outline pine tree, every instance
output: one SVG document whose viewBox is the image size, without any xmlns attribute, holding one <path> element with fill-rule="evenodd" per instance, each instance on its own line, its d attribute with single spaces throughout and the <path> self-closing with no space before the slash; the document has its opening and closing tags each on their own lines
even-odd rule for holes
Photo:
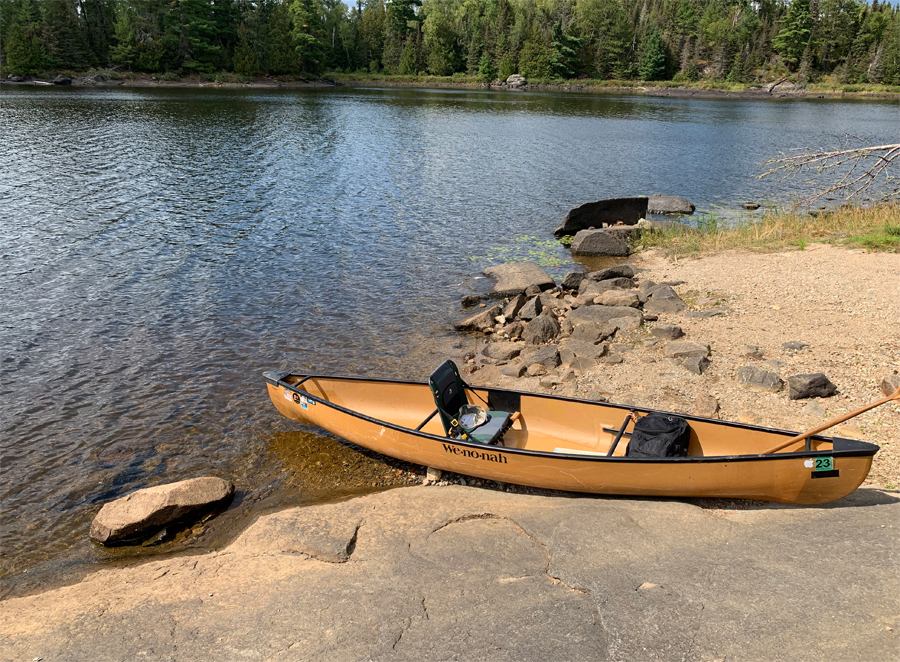
<svg viewBox="0 0 900 662">
<path fill-rule="evenodd" d="M 666 77 L 667 61 L 667 53 L 661 37 L 658 30 L 654 29 L 648 36 L 644 42 L 639 68 L 641 79 L 649 81 L 662 80 Z"/>
<path fill-rule="evenodd" d="M 783 20 L 783 27 L 773 40 L 773 44 L 788 66 L 792 71 L 796 71 L 804 52 L 809 44 L 813 24 L 809 0 L 792 0 L 789 10 Z"/>
</svg>

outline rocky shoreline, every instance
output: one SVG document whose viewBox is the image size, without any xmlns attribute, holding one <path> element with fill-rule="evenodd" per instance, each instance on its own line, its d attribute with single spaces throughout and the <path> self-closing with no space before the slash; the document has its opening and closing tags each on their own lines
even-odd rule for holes
<svg viewBox="0 0 900 662">
<path fill-rule="evenodd" d="M 27 86 L 118 87 L 231 88 L 270 89 L 296 89 L 327 88 L 340 86 L 359 87 L 439 88 L 505 91 L 552 91 L 597 94 L 634 94 L 650 96 L 709 99 L 894 99 L 897 94 L 877 92 L 840 92 L 809 90 L 786 81 L 776 85 L 763 85 L 742 90 L 722 90 L 711 88 L 674 87 L 645 85 L 620 85 L 600 86 L 573 83 L 555 84 L 529 83 L 525 81 L 511 85 L 506 80 L 482 83 L 429 81 L 368 80 L 364 79 L 337 81 L 330 79 L 286 79 L 260 76 L 248 81 L 202 80 L 197 77 L 183 77 L 174 79 L 148 74 L 138 74 L 131 78 L 113 78 L 103 75 L 77 75 L 17 76 L 0 80 L 0 85 Z"/>
<path fill-rule="evenodd" d="M 732 252 L 673 262 L 662 250 L 633 255 L 629 263 L 595 272 L 569 274 L 558 285 L 536 265 L 505 265 L 484 271 L 497 280 L 491 295 L 504 298 L 477 303 L 470 294 L 463 305 L 479 305 L 455 325 L 467 335 L 457 359 L 470 383 L 628 404 L 795 430 L 805 429 L 873 401 L 900 385 L 900 344 L 892 330 L 900 327 L 900 312 L 895 304 L 896 256 L 813 244 L 805 249 L 771 254 Z M 900 406 L 891 403 L 836 428 L 835 433 L 881 444 L 868 484 L 900 485 Z M 857 293 L 852 302 L 844 304 L 848 293 Z"/>
</svg>

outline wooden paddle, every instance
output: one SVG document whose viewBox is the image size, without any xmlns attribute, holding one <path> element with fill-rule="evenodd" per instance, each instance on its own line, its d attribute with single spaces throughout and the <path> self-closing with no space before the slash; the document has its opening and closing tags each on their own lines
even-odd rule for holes
<svg viewBox="0 0 900 662">
<path fill-rule="evenodd" d="M 777 445 L 761 454 L 769 454 L 774 453 L 796 442 L 805 440 L 807 438 L 879 406 L 892 401 L 900 400 L 900 387 L 894 393 L 882 399 L 860 408 L 847 414 L 837 417 Z"/>
</svg>

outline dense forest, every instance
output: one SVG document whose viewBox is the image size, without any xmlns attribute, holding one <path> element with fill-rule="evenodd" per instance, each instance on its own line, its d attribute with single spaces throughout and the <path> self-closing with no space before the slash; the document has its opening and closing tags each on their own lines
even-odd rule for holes
<svg viewBox="0 0 900 662">
<path fill-rule="evenodd" d="M 712 80 L 751 83 L 790 74 L 802 84 L 827 76 L 835 82 L 900 84 L 900 11 L 890 4 L 855 0 L 471 0 L 359 0 L 351 7 L 338 0 L 0 0 L 0 40 L 3 74 L 100 69 L 184 75 L 229 72 L 248 77 L 259 75 L 317 77 L 330 72 L 450 76 L 458 73 L 488 81 L 518 73 L 531 80 L 575 79 Z"/>
</svg>

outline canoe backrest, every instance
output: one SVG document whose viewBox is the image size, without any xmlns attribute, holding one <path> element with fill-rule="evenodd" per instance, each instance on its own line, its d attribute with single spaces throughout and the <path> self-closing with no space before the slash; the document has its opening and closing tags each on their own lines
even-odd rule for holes
<svg viewBox="0 0 900 662">
<path fill-rule="evenodd" d="M 445 431 L 449 436 L 451 428 L 451 422 L 462 406 L 468 404 L 465 385 L 460 376 L 456 365 L 450 360 L 445 360 L 429 377 L 429 385 L 434 396 Z"/>
</svg>

